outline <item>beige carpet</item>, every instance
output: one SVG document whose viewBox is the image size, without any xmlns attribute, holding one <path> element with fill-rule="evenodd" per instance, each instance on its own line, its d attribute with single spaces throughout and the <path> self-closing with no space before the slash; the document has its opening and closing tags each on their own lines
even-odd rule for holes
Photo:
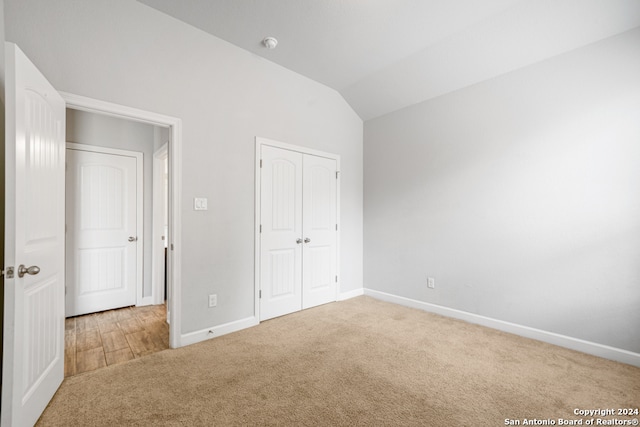
<svg viewBox="0 0 640 427">
<path fill-rule="evenodd" d="M 268 321 L 252 328 L 177 350 L 167 350 L 149 356 L 66 379 L 39 421 L 39 426 L 165 426 L 285 425 L 300 426 L 331 425 L 352 426 L 504 426 L 506 419 L 584 419 L 593 418 L 573 415 L 574 409 L 627 408 L 640 406 L 640 369 L 459 321 L 363 297 L 334 303 Z M 616 416 L 611 418 L 631 421 L 634 417 Z"/>
</svg>

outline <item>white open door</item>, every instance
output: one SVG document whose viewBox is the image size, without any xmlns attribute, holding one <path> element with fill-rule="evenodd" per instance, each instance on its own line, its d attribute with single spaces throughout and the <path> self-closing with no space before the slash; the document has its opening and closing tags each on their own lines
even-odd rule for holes
<svg viewBox="0 0 640 427">
<path fill-rule="evenodd" d="M 33 426 L 63 380 L 64 366 L 64 222 L 65 102 L 24 54 L 14 44 L 6 44 L 6 203 L 4 356 L 2 394 L 2 426 Z"/>
</svg>

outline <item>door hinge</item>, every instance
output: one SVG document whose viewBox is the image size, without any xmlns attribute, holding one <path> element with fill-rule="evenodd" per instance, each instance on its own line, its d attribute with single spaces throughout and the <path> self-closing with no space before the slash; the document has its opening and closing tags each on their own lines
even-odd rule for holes
<svg viewBox="0 0 640 427">
<path fill-rule="evenodd" d="M 260 224 L 259 228 L 259 232 L 262 233 L 262 225 Z"/>
<path fill-rule="evenodd" d="M 10 266 L 5 269 L 2 269 L 1 272 L 3 276 L 8 279 L 14 278 L 14 267 L 12 266 Z"/>
<path fill-rule="evenodd" d="M 259 299 L 263 298 L 262 297 L 262 292 L 263 291 L 259 290 Z"/>
<path fill-rule="evenodd" d="M 264 167 L 263 166 L 263 162 L 261 158 L 260 160 L 260 168 Z"/>
<path fill-rule="evenodd" d="M 338 281 L 338 277 L 336 274 L 335 279 L 336 284 Z"/>
<path fill-rule="evenodd" d="M 336 224 L 335 229 L 337 232 L 338 230 L 338 224 Z"/>
<path fill-rule="evenodd" d="M 336 171 L 336 179 L 338 179 L 339 175 L 340 172 L 338 171 Z"/>
<path fill-rule="evenodd" d="M 172 252 L 174 249 L 174 244 L 172 244 L 170 245 Z"/>
</svg>

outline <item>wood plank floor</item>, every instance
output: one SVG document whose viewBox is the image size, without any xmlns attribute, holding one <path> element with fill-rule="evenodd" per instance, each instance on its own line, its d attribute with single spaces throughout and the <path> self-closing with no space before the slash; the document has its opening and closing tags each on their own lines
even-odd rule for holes
<svg viewBox="0 0 640 427">
<path fill-rule="evenodd" d="M 169 348 L 169 327 L 166 321 L 166 308 L 164 304 L 160 305 L 137 307 L 130 307 L 69 318 L 65 321 L 65 377 L 101 368 L 110 365 L 124 362 Z"/>
</svg>

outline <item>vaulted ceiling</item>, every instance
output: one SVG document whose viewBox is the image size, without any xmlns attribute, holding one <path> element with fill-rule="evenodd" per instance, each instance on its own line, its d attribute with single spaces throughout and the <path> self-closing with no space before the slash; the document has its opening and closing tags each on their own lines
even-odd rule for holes
<svg viewBox="0 0 640 427">
<path fill-rule="evenodd" d="M 137 0 L 143 3 L 220 38 L 337 90 L 363 119 L 367 120 L 465 87 L 640 26 L 640 0 L 179 0 Z M 277 37 L 279 43 L 276 49 L 268 50 L 260 43 L 265 36 Z"/>
</svg>

